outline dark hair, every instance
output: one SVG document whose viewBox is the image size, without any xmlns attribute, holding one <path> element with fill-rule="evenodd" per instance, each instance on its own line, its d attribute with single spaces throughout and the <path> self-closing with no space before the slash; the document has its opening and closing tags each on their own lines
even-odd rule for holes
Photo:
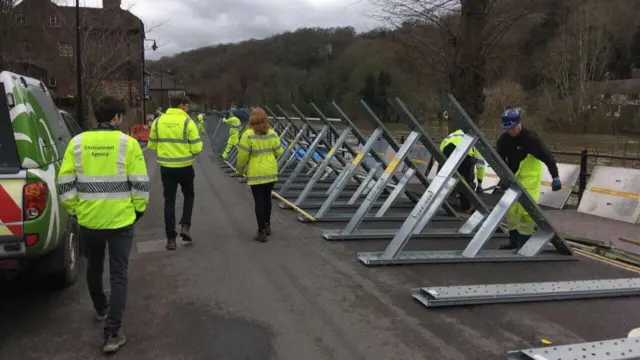
<svg viewBox="0 0 640 360">
<path fill-rule="evenodd" d="M 253 110 L 249 119 L 249 126 L 253 129 L 256 134 L 261 135 L 266 135 L 270 127 L 269 121 L 269 117 L 263 109 L 257 108 Z"/>
<path fill-rule="evenodd" d="M 191 102 L 189 98 L 186 95 L 178 94 L 171 97 L 170 98 L 170 106 L 173 108 L 177 108 L 181 105 L 186 104 L 190 104 Z"/>
<path fill-rule="evenodd" d="M 126 106 L 124 102 L 111 95 L 106 95 L 101 97 L 94 103 L 93 108 L 94 115 L 98 123 L 106 123 L 112 121 L 117 114 L 122 115 L 126 114 Z"/>
</svg>

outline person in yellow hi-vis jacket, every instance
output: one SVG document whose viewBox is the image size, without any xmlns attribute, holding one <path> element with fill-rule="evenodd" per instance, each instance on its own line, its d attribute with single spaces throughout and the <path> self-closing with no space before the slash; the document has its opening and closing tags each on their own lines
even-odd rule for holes
<svg viewBox="0 0 640 360">
<path fill-rule="evenodd" d="M 498 139 L 496 143 L 496 150 L 498 154 L 504 161 L 533 200 L 537 203 L 539 198 L 543 169 L 543 164 L 545 164 L 552 178 L 552 191 L 558 191 L 562 189 L 562 185 L 556 160 L 544 141 L 533 131 L 524 127 L 521 122 L 521 114 L 519 109 L 506 109 L 501 118 L 501 122 L 504 132 Z M 509 231 L 509 243 L 502 245 L 500 249 L 507 250 L 518 249 L 526 243 L 535 232 L 535 221 L 523 207 L 517 202 L 508 209 L 506 218 Z M 502 182 L 498 184 L 503 189 L 508 188 L 508 184 Z"/>
<path fill-rule="evenodd" d="M 271 214 L 271 193 L 278 178 L 278 169 L 277 158 L 281 156 L 284 151 L 281 145 L 279 137 L 274 130 L 270 128 L 268 116 L 264 110 L 257 108 L 252 111 L 249 121 L 249 128 L 243 134 L 238 145 L 238 154 L 236 167 L 238 175 L 246 175 L 247 182 L 250 186 L 254 199 L 258 231 L 254 240 L 261 242 L 267 242 L 267 236 L 271 234 L 270 218 Z"/>
<path fill-rule="evenodd" d="M 192 165 L 197 155 L 202 152 L 203 145 L 196 125 L 187 113 L 190 106 L 190 100 L 184 95 L 177 95 L 170 99 L 171 108 L 153 123 L 149 137 L 148 148 L 157 151 L 157 160 L 160 165 L 160 172 L 164 194 L 164 211 L 165 231 L 167 238 L 166 250 L 176 250 L 176 239 L 178 234 L 175 229 L 175 203 L 178 184 L 180 185 L 184 198 L 183 209 L 180 223 L 181 227 L 180 236 L 189 246 L 192 242 L 192 238 L 190 234 L 191 220 L 195 195 L 194 185 L 195 173 Z"/>
<path fill-rule="evenodd" d="M 205 135 L 205 121 L 204 114 L 200 113 L 197 116 L 197 124 L 198 130 L 199 130 L 201 135 Z"/>
<path fill-rule="evenodd" d="M 143 153 L 137 140 L 125 134 L 118 129 L 126 112 L 125 103 L 112 96 L 104 96 L 95 103 L 93 110 L 98 124 L 94 129 L 81 133 L 73 138 L 66 149 L 59 173 L 58 182 L 60 197 L 63 205 L 71 215 L 77 217 L 81 234 L 86 239 L 88 264 L 87 273 L 87 282 L 89 291 L 98 320 L 105 321 L 103 351 L 108 353 L 116 351 L 127 341 L 120 328 L 125 307 L 127 288 L 127 274 L 129 255 L 134 236 L 134 223 L 144 215 L 148 201 L 150 185 Z M 103 276 L 105 248 L 108 244 L 109 254 L 110 282 L 110 297 L 108 301 L 103 290 Z"/>
<path fill-rule="evenodd" d="M 459 167 L 458 171 L 469 185 L 473 188 L 474 181 L 477 175 L 477 184 L 475 187 L 476 192 L 481 193 L 482 191 L 482 183 L 485 173 L 486 166 L 485 161 L 477 149 L 474 148 L 470 149 L 467 155 Z M 442 142 L 439 148 L 448 159 L 461 142 L 464 136 L 464 132 L 461 130 L 456 130 L 447 136 Z M 469 212 L 471 209 L 470 201 L 464 195 L 460 194 L 460 199 L 461 207 L 463 212 Z M 474 164 L 476 169 L 476 176 L 474 176 Z"/>
<path fill-rule="evenodd" d="M 229 127 L 229 130 L 227 144 L 225 150 L 222 155 L 225 160 L 234 146 L 238 144 L 239 134 L 241 127 L 241 122 L 239 118 L 234 114 L 234 110 L 229 110 L 227 118 L 223 120 Z"/>
</svg>

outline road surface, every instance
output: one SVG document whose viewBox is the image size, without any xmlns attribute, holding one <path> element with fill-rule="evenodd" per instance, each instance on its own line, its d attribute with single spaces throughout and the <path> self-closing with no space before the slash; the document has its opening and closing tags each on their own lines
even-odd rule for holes
<svg viewBox="0 0 640 360">
<path fill-rule="evenodd" d="M 193 221 L 194 247 L 168 252 L 163 249 L 162 191 L 154 160 L 150 158 L 153 186 L 148 211 L 136 227 L 136 247 L 131 259 L 128 304 L 124 321 L 128 342 L 113 358 L 137 360 L 209 360 L 281 360 L 448 359 L 505 359 L 505 351 L 540 345 L 541 338 L 562 344 L 622 337 L 640 324 L 636 298 L 493 305 L 428 310 L 412 299 L 408 290 L 419 285 L 447 285 L 631 277 L 635 274 L 590 260 L 556 263 L 427 265 L 368 268 L 356 261 L 355 252 L 382 249 L 386 244 L 380 241 L 332 243 L 322 240 L 319 227 L 299 223 L 293 214 L 274 206 L 273 225 L 274 234 L 266 244 L 251 241 L 255 228 L 253 205 L 249 189 L 224 173 L 210 154 L 202 154 L 196 162 L 196 202 Z M 80 281 L 70 289 L 52 293 L 5 283 L 0 293 L 0 360 L 77 360 L 100 359 L 101 325 L 93 321 L 94 315 L 84 281 Z"/>
</svg>

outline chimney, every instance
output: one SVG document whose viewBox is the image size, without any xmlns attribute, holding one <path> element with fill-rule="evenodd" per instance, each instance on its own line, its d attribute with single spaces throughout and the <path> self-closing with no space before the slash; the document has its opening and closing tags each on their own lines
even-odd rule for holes
<svg viewBox="0 0 640 360">
<path fill-rule="evenodd" d="M 103 9 L 121 9 L 121 0 L 102 0 L 102 5 Z"/>
</svg>

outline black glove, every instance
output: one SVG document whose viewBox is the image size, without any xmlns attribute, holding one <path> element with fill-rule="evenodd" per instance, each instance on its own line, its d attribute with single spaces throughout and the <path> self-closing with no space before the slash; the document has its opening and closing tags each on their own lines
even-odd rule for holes
<svg viewBox="0 0 640 360">
<path fill-rule="evenodd" d="M 144 213 L 145 212 L 138 212 L 136 211 L 135 213 L 136 217 L 134 223 L 136 223 L 139 219 L 143 217 Z"/>
</svg>

